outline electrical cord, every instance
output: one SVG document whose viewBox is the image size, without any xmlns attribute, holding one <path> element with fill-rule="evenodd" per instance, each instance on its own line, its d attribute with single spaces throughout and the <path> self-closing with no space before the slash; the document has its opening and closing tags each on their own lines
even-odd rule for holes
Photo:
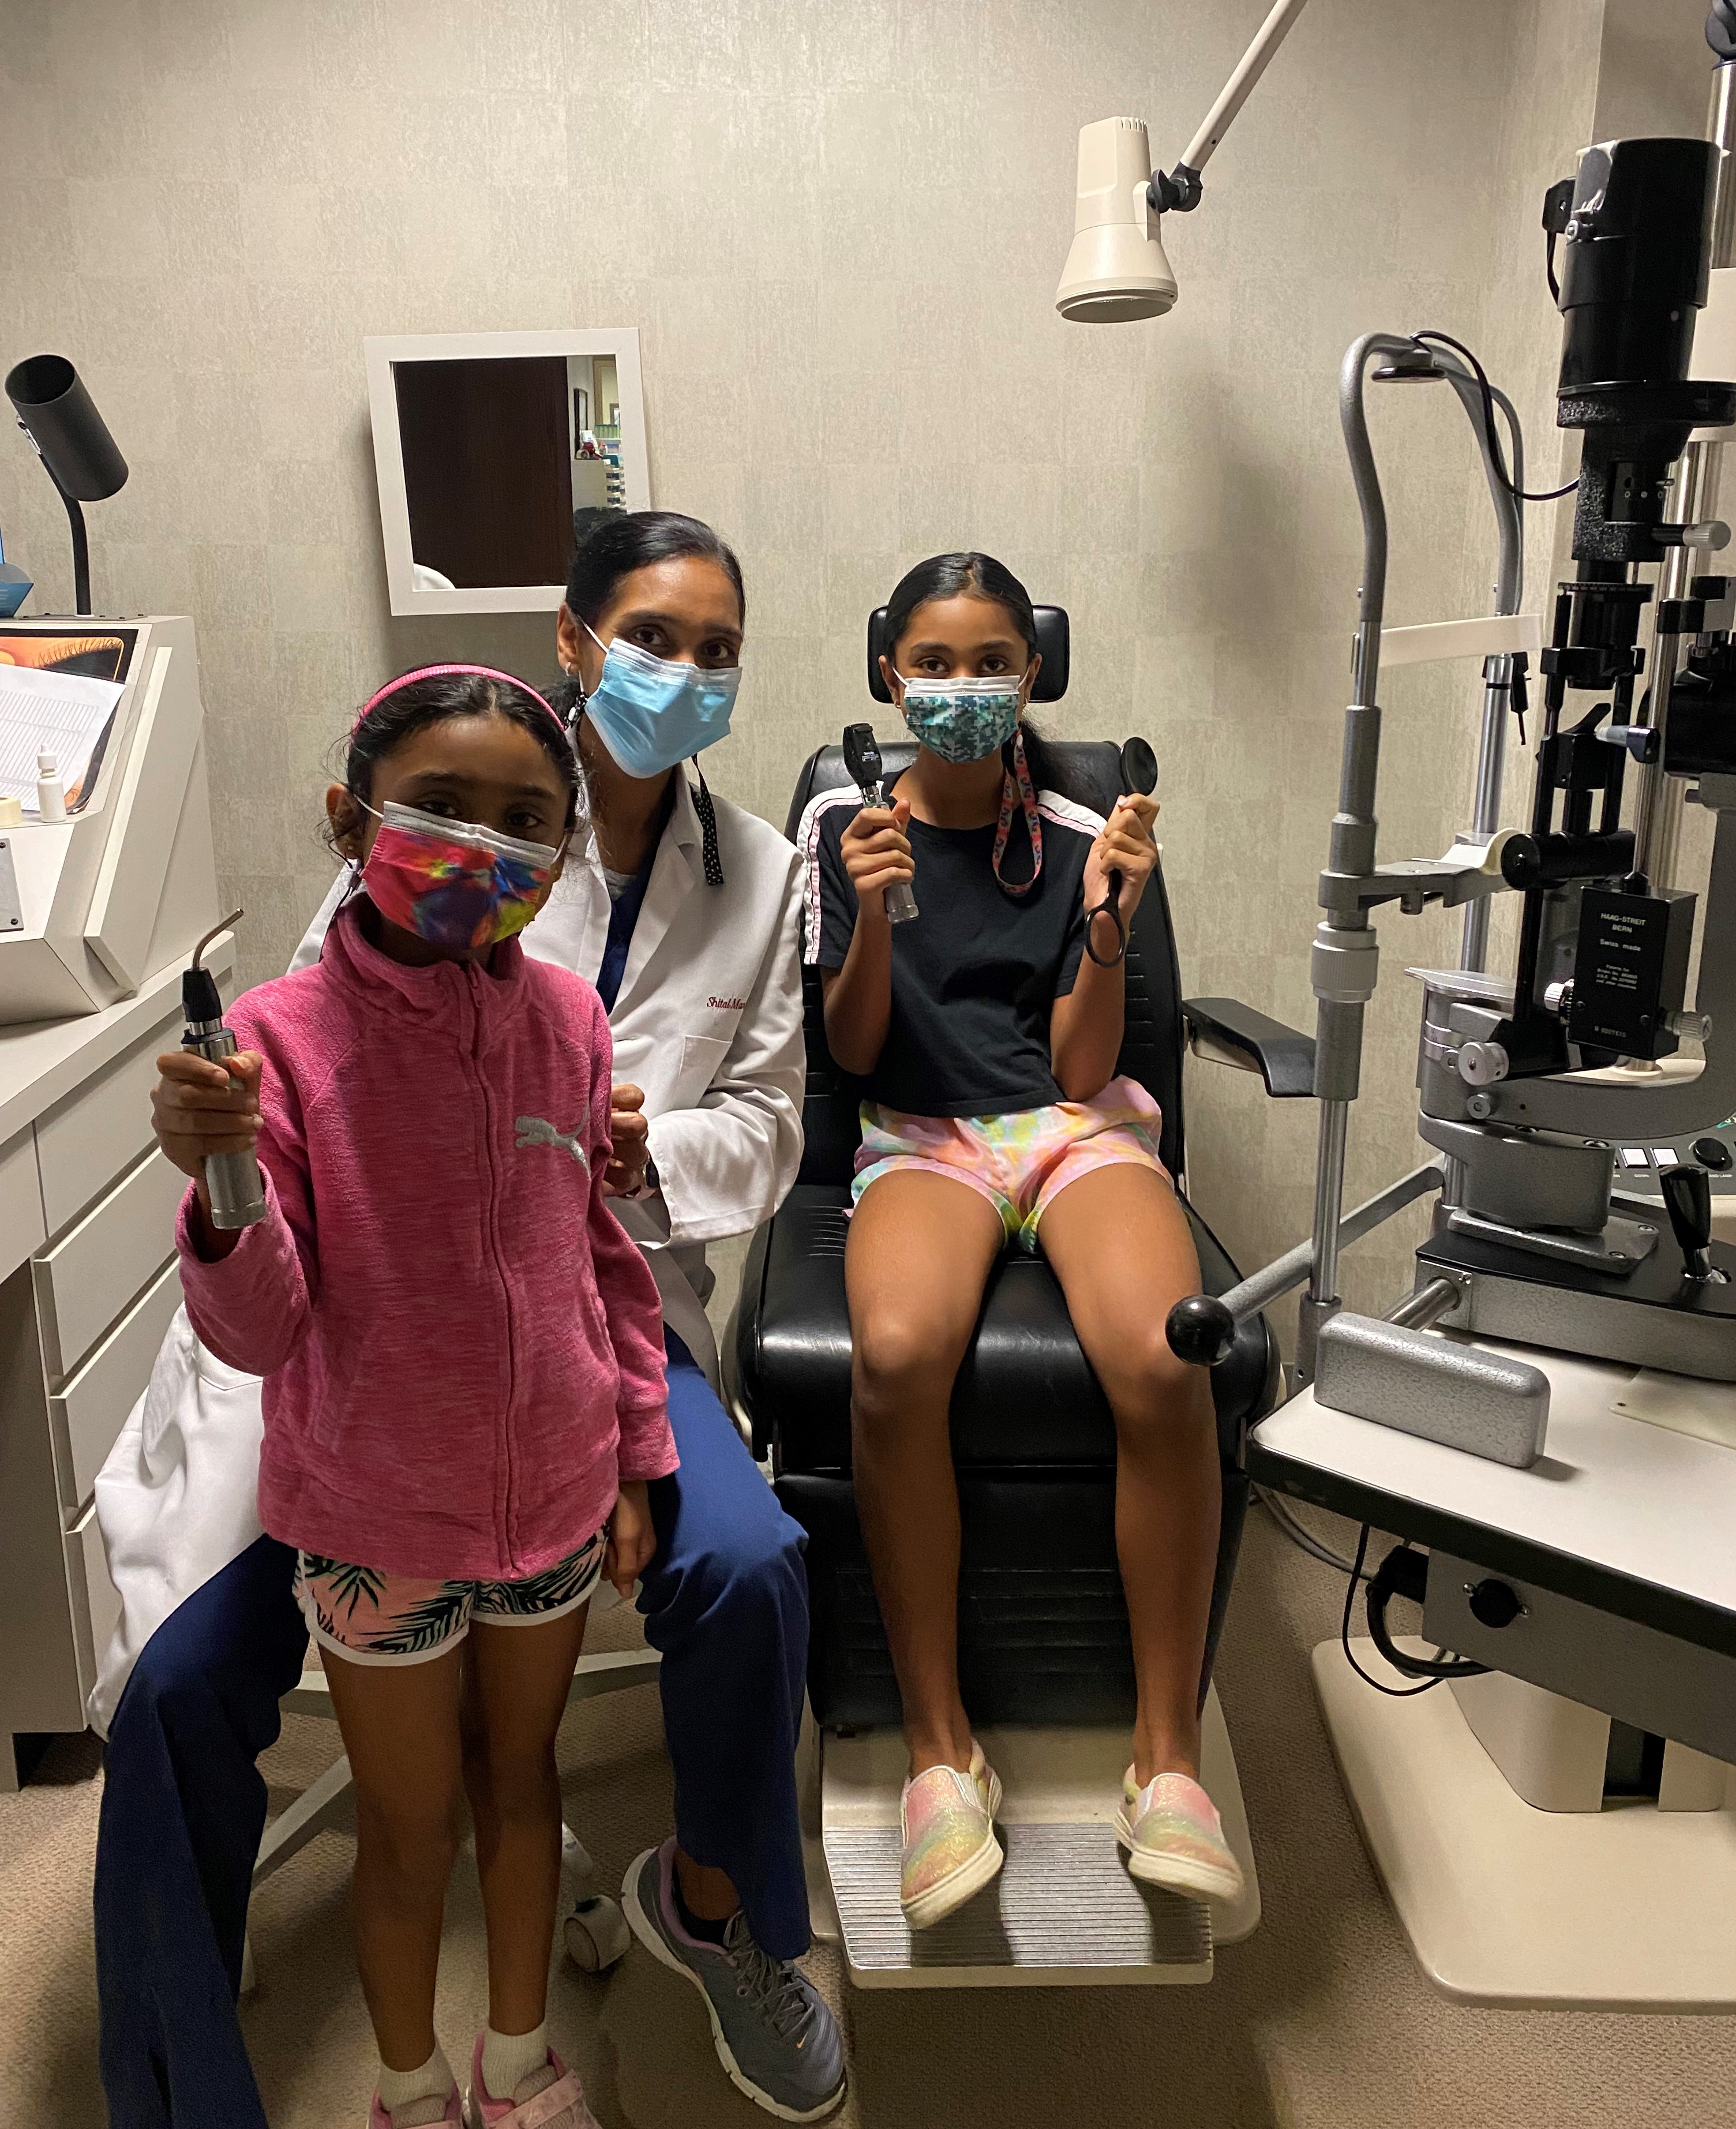
<svg viewBox="0 0 1736 2129">
<path fill-rule="evenodd" d="M 1482 1675 L 1488 1667 L 1437 1650 L 1432 1660 L 1397 1650 L 1385 1627 L 1386 1603 L 1394 1593 L 1420 1596 L 1418 1590 L 1404 1591 L 1399 1585 L 1406 1579 L 1415 1579 L 1411 1563 L 1421 1564 L 1422 1557 L 1401 1543 L 1379 1570 L 1369 1571 L 1364 1565 L 1372 1527 L 1363 1524 L 1355 1560 L 1347 1560 L 1314 1536 L 1293 1515 L 1285 1503 L 1268 1488 L 1256 1486 L 1250 1489 L 1292 1544 L 1306 1554 L 1348 1577 L 1340 1631 L 1341 1645 L 1351 1668 L 1367 1684 L 1390 1697 L 1412 1697 L 1450 1679 Z M 1423 1679 L 1423 1684 L 1406 1688 L 1393 1688 L 1371 1676 L 1357 1660 L 1350 1647 L 1349 1631 L 1356 1590 L 1363 1583 L 1369 1586 L 1368 1618 L 1370 1634 L 1382 1656 L 1397 1669 Z"/>
<path fill-rule="evenodd" d="M 1254 1486 L 1252 1489 L 1254 1497 L 1268 1512 L 1288 1539 L 1298 1550 L 1343 1574 L 1352 1574 L 1352 1563 L 1307 1530 L 1282 1498 L 1264 1487 Z M 1372 1576 L 1365 1573 L 1360 1579 L 1371 1579 Z"/>
<path fill-rule="evenodd" d="M 1340 1640 L 1344 1655 L 1352 1669 L 1371 1687 L 1389 1698 L 1411 1698 L 1429 1691 L 1443 1681 L 1439 1677 L 1430 1678 L 1420 1684 L 1401 1688 L 1386 1685 L 1364 1670 L 1352 1652 L 1349 1634 L 1354 1598 L 1360 1581 L 1364 1579 L 1363 1569 L 1371 1536 L 1371 1526 L 1364 1523 L 1362 1526 L 1354 1562 L 1350 1570 L 1341 1621 Z"/>
<path fill-rule="evenodd" d="M 1365 1578 L 1363 1572 L 1372 1530 L 1363 1524 L 1341 1616 L 1340 1641 L 1348 1664 L 1365 1683 L 1390 1698 L 1412 1698 L 1447 1680 L 1485 1675 L 1490 1667 L 1436 1650 L 1433 1659 L 1415 1656 L 1396 1648 L 1385 1624 L 1386 1603 L 1396 1593 L 1421 1602 L 1427 1560 L 1403 1541 L 1394 1548 L 1372 1578 Z M 1402 1674 L 1423 1679 L 1422 1684 L 1406 1688 L 1389 1687 L 1363 1669 L 1351 1650 L 1349 1630 L 1358 1582 L 1367 1579 L 1369 1584 L 1366 1608 L 1370 1636 L 1383 1660 Z"/>
<path fill-rule="evenodd" d="M 1467 346 L 1451 336 L 1438 331 L 1426 329 L 1411 336 L 1422 347 L 1432 342 L 1452 349 L 1469 364 L 1478 385 L 1483 403 L 1486 432 L 1497 474 L 1510 493 L 1521 502 L 1547 502 L 1559 499 L 1574 492 L 1579 485 L 1578 479 L 1553 491 L 1530 492 L 1515 483 L 1501 450 L 1495 416 L 1495 402 L 1489 379 L 1480 361 Z"/>
</svg>

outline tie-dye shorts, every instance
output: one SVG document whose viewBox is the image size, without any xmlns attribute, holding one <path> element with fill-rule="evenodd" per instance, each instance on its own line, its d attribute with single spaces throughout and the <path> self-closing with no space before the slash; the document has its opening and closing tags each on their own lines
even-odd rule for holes
<svg viewBox="0 0 1736 2129">
<path fill-rule="evenodd" d="M 1118 1076 L 1087 1103 L 1064 1102 L 1025 1112 L 960 1117 L 914 1116 L 865 1102 L 861 1108 L 862 1142 L 856 1154 L 853 1206 L 880 1176 L 901 1170 L 925 1170 L 956 1178 L 988 1199 L 1000 1214 L 1008 1241 L 1034 1253 L 1039 1222 L 1049 1204 L 1068 1185 L 1097 1169 L 1122 1164 L 1142 1166 L 1168 1179 L 1158 1155 L 1162 1114 L 1152 1095 L 1134 1079 Z"/>
<path fill-rule="evenodd" d="M 573 1554 L 537 1574 L 516 1581 L 417 1578 L 345 1563 L 303 1550 L 299 1552 L 293 1588 L 311 1632 L 321 1646 L 359 1664 L 406 1665 L 426 1662 L 447 1653 L 467 1636 L 473 1622 L 493 1626 L 539 1625 L 571 1612 L 590 1599 L 601 1577 L 607 1532 L 598 1531 Z"/>
</svg>

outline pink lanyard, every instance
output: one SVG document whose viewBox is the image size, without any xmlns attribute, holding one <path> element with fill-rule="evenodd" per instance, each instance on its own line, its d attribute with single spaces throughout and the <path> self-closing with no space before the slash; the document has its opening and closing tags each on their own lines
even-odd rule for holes
<svg viewBox="0 0 1736 2129">
<path fill-rule="evenodd" d="M 1012 740 L 1013 760 L 1011 770 L 1004 774 L 1001 801 L 992 859 L 992 867 L 998 883 L 1010 893 L 1020 897 L 1029 892 L 1041 873 L 1043 857 L 1042 832 L 1037 801 L 1026 762 L 1022 730 L 1015 729 Z M 1001 874 L 1001 863 L 1009 838 L 1016 791 L 1017 798 L 1022 806 L 1032 854 L 1032 873 L 1024 882 L 1007 881 Z"/>
</svg>

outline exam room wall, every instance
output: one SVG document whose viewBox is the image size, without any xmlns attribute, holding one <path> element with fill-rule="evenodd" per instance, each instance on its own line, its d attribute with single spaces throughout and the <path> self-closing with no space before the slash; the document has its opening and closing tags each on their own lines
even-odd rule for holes
<svg viewBox="0 0 1736 2129">
<path fill-rule="evenodd" d="M 1462 0 L 1424 12 L 1382 0 L 1323 0 L 1304 17 L 1210 173 L 1206 207 L 1166 231 L 1182 295 L 1170 319 L 1130 328 L 1069 327 L 1051 306 L 1070 231 L 1076 128 L 1113 110 L 1142 113 L 1172 160 L 1258 20 L 1259 0 L 1204 8 L 1172 0 L 954 0 L 841 7 L 778 0 L 346 5 L 12 0 L 0 87 L 7 358 L 55 346 L 78 361 L 133 467 L 126 490 L 91 511 L 98 607 L 190 610 L 198 622 L 221 876 L 247 910 L 243 969 L 254 980 L 278 970 L 331 875 L 316 833 L 325 753 L 358 700 L 388 671 L 459 650 L 549 674 L 547 617 L 394 623 L 387 616 L 360 352 L 364 333 L 633 323 L 641 329 L 654 500 L 709 517 L 740 545 L 750 583 L 752 637 L 738 733 L 706 760 L 718 788 L 780 822 L 797 761 L 863 709 L 863 618 L 910 562 L 941 546 L 987 546 L 1074 615 L 1074 683 L 1049 728 L 1086 736 L 1148 732 L 1162 757 L 1165 858 L 1187 983 L 1311 1024 L 1306 952 L 1335 780 L 1360 539 L 1337 428 L 1336 369 L 1357 331 L 1435 324 L 1484 349 L 1527 415 L 1539 473 L 1557 462 L 1548 407 L 1558 332 L 1538 272 L 1537 197 L 1588 133 L 1605 10 L 1594 0 Z M 1375 406 L 1395 531 L 1389 618 L 1416 622 L 1486 610 L 1489 511 L 1457 403 L 1431 390 Z M 1254 1263 L 1306 1227 L 1312 1163 L 1311 1106 L 1265 1104 L 1246 1078 L 1200 1067 L 1191 1080 L 1191 1181 L 1237 1254 Z M 1392 675 L 1382 836 L 1389 855 L 1436 852 L 1466 814 L 1477 710 L 1474 667 Z M 1457 920 L 1390 917 L 1349 1167 L 1353 1195 L 1418 1160 L 1410 1089 L 1416 999 L 1401 967 L 1450 958 Z M 57 606 L 70 589 L 59 508 L 24 449 L 0 441 L 0 526 Z M 1352 1298 L 1380 1298 L 1403 1274 L 1396 1232 L 1356 1253 Z"/>
</svg>

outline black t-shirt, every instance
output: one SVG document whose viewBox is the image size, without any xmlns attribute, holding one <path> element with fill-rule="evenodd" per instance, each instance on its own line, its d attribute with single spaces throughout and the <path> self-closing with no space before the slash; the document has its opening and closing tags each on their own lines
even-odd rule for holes
<svg viewBox="0 0 1736 2129">
<path fill-rule="evenodd" d="M 907 831 L 913 851 L 917 917 L 893 927 L 891 1018 L 884 1047 L 865 1085 L 871 1098 L 894 1110 L 931 1117 L 1013 1113 L 1063 1100 L 1051 1068 L 1049 1025 L 1052 1003 L 1073 988 L 1084 946 L 1083 876 L 1087 858 L 1102 824 L 1099 816 L 1049 791 L 1038 793 L 1044 856 L 1040 876 L 1026 893 L 1015 897 L 1000 886 L 992 866 L 995 826 L 950 831 L 911 820 Z M 805 958 L 825 969 L 842 968 L 854 934 L 858 905 L 840 851 L 842 833 L 861 805 L 852 788 L 820 793 L 805 813 L 799 839 L 806 866 Z M 1030 848 L 1021 809 L 1015 811 L 1002 866 L 1015 882 L 1030 875 Z"/>
</svg>

